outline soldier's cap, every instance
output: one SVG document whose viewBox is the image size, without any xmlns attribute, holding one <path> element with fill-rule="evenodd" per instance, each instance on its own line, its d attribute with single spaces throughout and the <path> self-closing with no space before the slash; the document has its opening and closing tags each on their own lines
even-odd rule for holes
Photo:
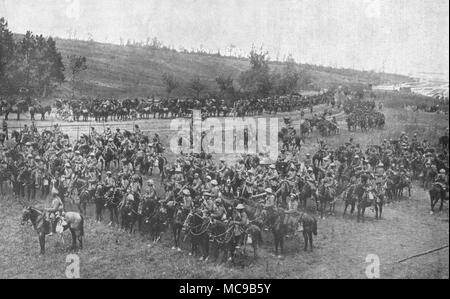
<svg viewBox="0 0 450 299">
<path fill-rule="evenodd" d="M 95 154 L 93 152 L 88 155 L 91 156 L 95 157 Z"/>
<path fill-rule="evenodd" d="M 28 154 L 27 157 L 28 158 L 33 158 L 33 155 L 32 154 Z"/>
<path fill-rule="evenodd" d="M 271 164 L 270 167 L 272 169 L 276 169 L 276 166 L 273 164 Z M 249 170 L 249 172 L 250 172 L 250 171 Z M 253 172 L 252 171 L 252 173 L 253 173 Z"/>
<path fill-rule="evenodd" d="M 41 157 L 40 156 L 36 156 L 35 159 L 37 161 L 41 160 Z"/>
<path fill-rule="evenodd" d="M 190 195 L 190 191 L 188 189 L 184 189 L 183 192 L 184 195 Z"/>
<path fill-rule="evenodd" d="M 75 154 L 79 155 L 80 153 L 81 155 L 80 151 L 76 150 L 78 151 L 75 151 Z"/>
<path fill-rule="evenodd" d="M 381 162 L 377 165 L 380 167 L 384 166 L 385 165 Z"/>
<path fill-rule="evenodd" d="M 208 180 L 211 180 L 212 179 L 211 176 L 207 175 L 209 176 L 206 176 L 207 181 Z"/>
<path fill-rule="evenodd" d="M 28 142 L 24 145 L 29 146 L 33 145 L 30 143 L 32 142 Z"/>
<path fill-rule="evenodd" d="M 216 180 L 212 180 L 211 183 L 213 185 L 218 185 L 218 182 Z"/>
<path fill-rule="evenodd" d="M 150 185 L 154 185 L 154 181 L 151 179 L 146 182 Z"/>
<path fill-rule="evenodd" d="M 112 172 L 111 171 L 107 171 L 106 174 L 112 174 Z"/>
<path fill-rule="evenodd" d="M 241 210 L 245 209 L 244 205 L 242 204 L 238 204 L 236 208 L 237 210 Z"/>
<path fill-rule="evenodd" d="M 314 168 L 310 167 L 306 170 L 309 171 L 313 171 L 313 169 Z"/>
<path fill-rule="evenodd" d="M 273 190 L 270 188 L 266 188 L 265 191 L 267 193 L 273 193 Z"/>
<path fill-rule="evenodd" d="M 442 168 L 439 172 L 442 174 L 445 174 L 447 172 L 443 169 Z"/>
<path fill-rule="evenodd" d="M 218 198 L 214 201 L 217 203 L 221 203 L 222 201 L 222 199 L 220 198 Z"/>
</svg>

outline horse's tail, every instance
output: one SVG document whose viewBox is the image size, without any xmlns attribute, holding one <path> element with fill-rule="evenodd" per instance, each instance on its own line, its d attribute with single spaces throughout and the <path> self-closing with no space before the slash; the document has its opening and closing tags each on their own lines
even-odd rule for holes
<svg viewBox="0 0 450 299">
<path fill-rule="evenodd" d="M 313 222 L 313 228 L 312 226 L 313 230 L 313 233 L 316 237 L 317 235 L 317 221 L 315 218 Z"/>
</svg>

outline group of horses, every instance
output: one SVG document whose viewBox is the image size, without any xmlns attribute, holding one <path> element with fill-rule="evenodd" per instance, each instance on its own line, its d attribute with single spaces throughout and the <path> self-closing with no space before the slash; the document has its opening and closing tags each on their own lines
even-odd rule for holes
<svg viewBox="0 0 450 299">
<path fill-rule="evenodd" d="M 19 100 L 13 102 L 1 99 L 0 102 L 0 116 L 3 115 L 5 120 L 9 120 L 10 113 L 16 114 L 16 120 L 20 120 L 20 115 L 29 112 L 31 120 L 35 120 L 35 114 L 40 115 L 40 120 L 45 120 L 46 114 L 50 115 L 52 109 L 50 105 L 42 105 L 36 101 L 32 101 L 31 98 L 28 98 Z"/>
<path fill-rule="evenodd" d="M 209 117 L 231 116 L 238 117 L 257 115 L 261 115 L 262 113 L 275 114 L 281 112 L 289 112 L 324 103 L 329 103 L 334 95 L 329 91 L 320 95 L 302 96 L 297 94 L 289 96 L 275 96 L 264 98 L 258 98 L 238 99 L 232 103 L 223 99 L 205 98 L 201 99 L 185 98 L 173 98 L 157 99 L 153 98 L 141 99 L 106 99 L 94 98 L 68 99 L 64 100 L 60 99 L 55 102 L 57 113 L 60 117 L 70 119 L 76 121 L 88 121 L 92 118 L 96 121 L 106 121 L 155 118 L 169 118 L 190 117 L 192 114 L 192 110 L 201 110 L 204 116 Z"/>
</svg>

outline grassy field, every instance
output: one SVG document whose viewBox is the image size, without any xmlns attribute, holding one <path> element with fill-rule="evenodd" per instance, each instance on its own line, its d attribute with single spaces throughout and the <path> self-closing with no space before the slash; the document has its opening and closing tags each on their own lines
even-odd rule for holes
<svg viewBox="0 0 450 299">
<path fill-rule="evenodd" d="M 319 221 L 314 253 L 303 253 L 303 239 L 298 237 L 288 240 L 285 256 L 281 259 L 274 257 L 272 235 L 264 233 L 264 243 L 258 260 L 252 260 L 252 250 L 248 249 L 250 265 L 244 268 L 210 262 L 205 263 L 187 255 L 188 244 L 182 244 L 183 252 L 170 251 L 172 237 L 169 232 L 164 236 L 161 244 L 153 244 L 145 237 L 123 233 L 102 223 L 97 225 L 93 220 L 91 208 L 86 223 L 85 249 L 79 252 L 81 267 L 80 273 L 82 278 L 285 278 L 365 278 L 366 258 L 370 253 L 380 256 L 380 278 L 449 278 L 449 253 L 447 249 L 399 263 L 400 259 L 431 249 L 449 244 L 448 206 L 447 202 L 443 211 L 430 216 L 428 194 L 416 185 L 411 199 L 406 198 L 385 207 L 382 220 L 374 221 L 374 213 L 368 210 L 365 223 L 357 223 L 355 217 L 342 218 L 342 203 L 336 206 L 337 215 Z M 60 244 L 55 237 L 47 237 L 47 254 L 41 258 L 38 254 L 38 239 L 30 226 L 19 226 L 21 207 L 9 194 L 0 199 L 0 216 L 2 220 L 0 235 L 0 278 L 65 278 L 66 256 L 70 252 L 67 248 L 70 238 L 66 234 L 66 245 Z M 372 143 L 379 143 L 383 138 L 397 137 L 402 130 L 412 134 L 416 131 L 419 136 L 435 140 L 448 125 L 448 116 L 428 113 L 415 113 L 398 108 L 390 108 L 385 104 L 386 129 L 365 134 L 349 132 L 345 128 L 343 115 L 338 113 L 338 119 L 341 123 L 341 135 L 325 139 L 330 144 L 340 144 L 352 136 L 362 146 Z M 141 121 L 143 129 L 152 132 L 162 132 L 168 128 L 168 120 Z M 316 136 L 312 136 L 301 151 L 314 153 L 316 145 Z M 386 104 L 392 97 L 379 99 Z M 295 120 L 299 115 L 291 114 Z M 68 211 L 76 208 L 69 206 Z M 317 107 L 321 111 L 325 107 Z"/>
<path fill-rule="evenodd" d="M 68 55 L 75 55 L 86 56 L 88 63 L 88 68 L 81 76 L 81 81 L 77 86 L 76 96 L 95 96 L 132 97 L 165 96 L 166 92 L 161 79 L 163 73 L 174 74 L 182 85 L 174 91 L 173 96 L 193 96 L 194 94 L 187 86 L 188 82 L 197 75 L 206 86 L 203 95 L 218 91 L 215 79 L 220 76 L 231 76 L 235 81 L 235 86 L 238 90 L 237 80 L 241 72 L 246 70 L 250 67 L 248 59 L 241 58 L 178 52 L 166 49 L 157 49 L 107 44 L 75 40 L 56 39 L 57 47 L 64 59 L 64 65 L 68 65 Z M 298 69 L 304 71 L 316 87 L 323 88 L 341 85 L 363 85 L 374 84 L 382 77 L 372 72 L 366 72 L 319 67 L 307 65 L 299 65 Z M 50 98 L 65 97 L 71 97 L 72 94 L 68 67 L 66 67 L 66 82 L 62 84 Z M 383 80 L 392 84 L 412 80 L 406 76 L 383 74 Z M 274 72 L 283 69 L 283 63 L 273 62 L 269 65 Z"/>
</svg>

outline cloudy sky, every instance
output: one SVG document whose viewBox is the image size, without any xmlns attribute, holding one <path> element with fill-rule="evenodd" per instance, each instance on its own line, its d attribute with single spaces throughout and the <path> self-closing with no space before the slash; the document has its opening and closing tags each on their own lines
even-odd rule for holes
<svg viewBox="0 0 450 299">
<path fill-rule="evenodd" d="M 407 74 L 421 72 L 443 72 L 448 78 L 449 50 L 449 0 L 158 0 L 0 0 L 0 16 L 5 16 L 14 32 L 22 33 L 29 29 L 36 33 L 64 37 L 76 32 L 76 38 L 87 39 L 89 35 L 99 42 L 119 43 L 121 37 L 125 40 L 145 40 L 149 37 L 157 37 L 166 44 L 178 49 L 182 47 L 189 49 L 202 47 L 208 50 L 225 52 L 232 43 L 241 53 L 247 53 L 253 44 L 269 51 L 271 57 L 281 59 L 289 53 L 298 61 L 326 65 L 380 71 L 385 64 L 385 71 Z"/>
</svg>

